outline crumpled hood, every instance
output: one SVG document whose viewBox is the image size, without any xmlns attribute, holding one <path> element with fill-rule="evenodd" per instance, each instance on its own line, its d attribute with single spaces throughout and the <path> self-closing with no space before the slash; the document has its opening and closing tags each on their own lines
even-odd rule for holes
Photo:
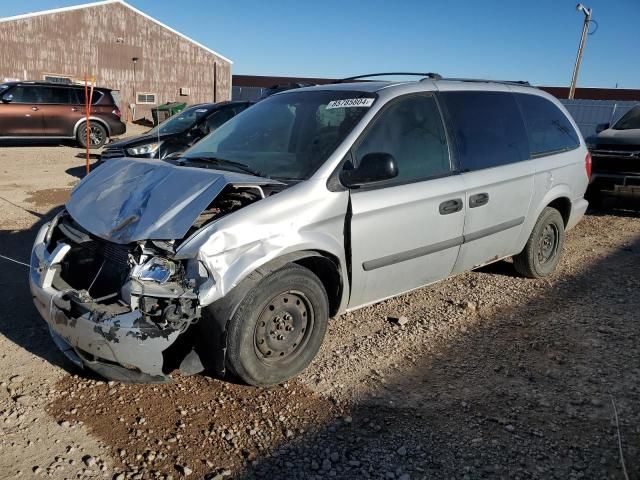
<svg viewBox="0 0 640 480">
<path fill-rule="evenodd" d="M 218 170 L 178 166 L 155 160 L 122 158 L 110 160 L 83 179 L 74 190 L 65 207 L 76 222 L 89 232 L 106 240 L 121 244 L 142 240 L 171 240 L 184 238 L 197 218 L 223 189 L 227 184 L 246 185 L 259 185 L 277 183 L 271 180 L 244 174 Z"/>
</svg>

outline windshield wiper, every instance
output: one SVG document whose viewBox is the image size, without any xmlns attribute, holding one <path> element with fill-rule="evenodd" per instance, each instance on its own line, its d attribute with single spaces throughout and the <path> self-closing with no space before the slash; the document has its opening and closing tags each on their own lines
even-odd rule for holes
<svg viewBox="0 0 640 480">
<path fill-rule="evenodd" d="M 193 157 L 181 157 L 180 160 L 195 161 L 199 161 L 207 163 L 211 163 L 215 165 L 225 166 L 226 165 L 234 167 L 246 173 L 253 175 L 253 176 L 266 177 L 263 173 L 253 169 L 248 165 L 239 162 L 233 161 L 211 156 L 195 156 Z"/>
</svg>

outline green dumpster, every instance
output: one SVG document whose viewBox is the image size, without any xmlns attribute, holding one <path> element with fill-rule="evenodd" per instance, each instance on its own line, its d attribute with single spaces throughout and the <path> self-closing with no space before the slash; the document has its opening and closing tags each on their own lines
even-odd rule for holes
<svg viewBox="0 0 640 480">
<path fill-rule="evenodd" d="M 152 113 L 153 121 L 154 125 L 164 122 L 168 118 L 181 111 L 186 107 L 186 103 L 173 102 L 169 102 L 158 106 L 152 109 Z"/>
</svg>

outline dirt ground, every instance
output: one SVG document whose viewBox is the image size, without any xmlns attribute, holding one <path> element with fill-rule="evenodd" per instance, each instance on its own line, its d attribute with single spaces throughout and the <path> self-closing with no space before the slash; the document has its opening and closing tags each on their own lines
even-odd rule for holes
<svg viewBox="0 0 640 480">
<path fill-rule="evenodd" d="M 470 479 L 481 478 L 625 478 L 620 461 L 625 460 L 628 478 L 640 478 L 640 242 L 640 213 L 619 203 L 612 209 L 592 212 L 569 234 L 559 271 L 550 279 L 535 281 L 516 277 L 509 262 L 501 262 L 332 320 L 321 353 L 306 372 L 290 383 L 271 389 L 257 389 L 203 376 L 183 377 L 168 385 L 125 385 L 102 380 L 69 365 L 55 347 L 30 300 L 26 267 L 0 257 L 0 354 L 0 477 L 5 478 L 238 478 L 380 478 L 406 480 L 424 478 Z M 0 146 L 0 255 L 26 263 L 37 228 L 54 213 L 84 172 L 82 150 L 68 146 Z M 388 318 L 406 316 L 409 321 L 402 328 Z"/>
</svg>

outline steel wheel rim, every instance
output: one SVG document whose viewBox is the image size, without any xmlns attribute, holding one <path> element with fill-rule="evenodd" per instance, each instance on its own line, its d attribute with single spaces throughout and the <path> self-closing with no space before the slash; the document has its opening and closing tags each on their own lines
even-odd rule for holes
<svg viewBox="0 0 640 480">
<path fill-rule="evenodd" d="M 537 256 L 540 264 L 545 264 L 553 260 L 556 255 L 558 248 L 559 231 L 556 225 L 551 222 L 544 227 L 538 243 L 538 251 Z"/>
<path fill-rule="evenodd" d="M 104 133 L 102 129 L 96 126 L 90 126 L 89 129 L 89 134 L 90 144 L 93 145 L 97 145 L 101 144 L 104 139 Z"/>
<path fill-rule="evenodd" d="M 268 365 L 274 365 L 290 363 L 299 356 L 308 342 L 314 325 L 314 312 L 310 301 L 304 293 L 292 290 L 274 296 L 266 305 L 258 317 L 254 333 L 254 347 L 256 354 L 261 361 Z"/>
</svg>

